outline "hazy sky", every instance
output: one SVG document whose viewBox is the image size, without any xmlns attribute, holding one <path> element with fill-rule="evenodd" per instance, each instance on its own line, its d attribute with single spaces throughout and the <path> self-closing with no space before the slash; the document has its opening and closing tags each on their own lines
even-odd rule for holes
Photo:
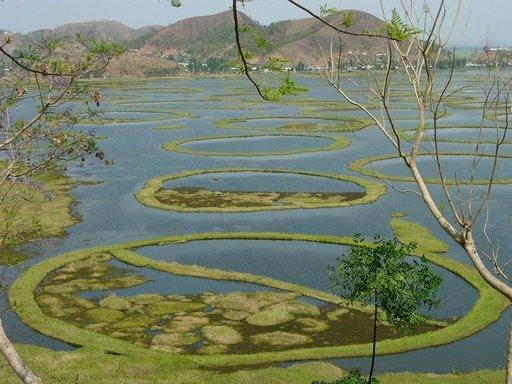
<svg viewBox="0 0 512 384">
<path fill-rule="evenodd" d="M 172 8 L 167 0 L 2 0 L 0 4 L 0 28 L 18 32 L 26 32 L 43 28 L 51 28 L 69 22 L 96 20 L 117 20 L 132 27 L 138 27 L 155 24 L 165 25 L 184 18 L 221 12 L 228 9 L 231 1 L 227 0 L 183 0 L 184 6 L 180 9 Z M 479 46 L 488 39 L 497 45 L 512 45 L 512 0 L 464 0 L 463 11 L 452 41 L 460 45 L 470 44 Z M 260 22 L 265 24 L 277 20 L 306 17 L 306 15 L 292 6 L 285 0 L 257 0 L 246 7 L 245 12 Z M 379 0 L 302 0 L 301 3 L 316 10 L 326 2 L 330 5 L 345 9 L 360 9 L 380 16 Z M 391 9 L 400 0 L 383 0 L 386 8 Z"/>
</svg>

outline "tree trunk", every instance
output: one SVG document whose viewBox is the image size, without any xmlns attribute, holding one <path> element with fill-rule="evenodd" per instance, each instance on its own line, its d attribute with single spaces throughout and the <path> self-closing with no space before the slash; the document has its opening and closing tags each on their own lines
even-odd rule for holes
<svg viewBox="0 0 512 384">
<path fill-rule="evenodd" d="M 4 331 L 1 319 L 0 320 L 0 350 L 3 355 L 6 359 L 9 364 L 23 383 L 28 384 L 40 384 L 43 382 L 31 372 L 24 363 L 21 358 L 16 351 L 13 345 L 7 337 Z"/>
<path fill-rule="evenodd" d="M 509 331 L 508 345 L 507 360 L 507 379 L 506 383 L 508 384 L 512 384 L 512 322 L 511 320 Z"/>
<path fill-rule="evenodd" d="M 368 381 L 368 384 L 371 384 L 372 380 L 375 363 L 376 353 L 377 332 L 378 307 L 375 303 L 374 315 L 373 328 L 373 344 L 372 359 L 371 364 Z"/>
</svg>

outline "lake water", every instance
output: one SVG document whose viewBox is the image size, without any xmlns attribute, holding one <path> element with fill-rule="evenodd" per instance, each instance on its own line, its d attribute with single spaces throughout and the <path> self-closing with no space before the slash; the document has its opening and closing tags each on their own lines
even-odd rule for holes
<svg viewBox="0 0 512 384">
<path fill-rule="evenodd" d="M 108 167 L 89 159 L 83 169 L 76 162 L 68 165 L 70 175 L 80 179 L 102 181 L 99 185 L 78 187 L 71 193 L 77 202 L 74 208 L 83 220 L 68 230 L 68 237 L 44 240 L 40 248 L 27 250 L 35 255 L 23 264 L 23 268 L 64 252 L 87 247 L 161 236 L 214 231 L 236 232 L 245 231 L 291 232 L 351 236 L 355 234 L 392 236 L 389 216 L 396 211 L 406 212 L 409 220 L 421 223 L 450 245 L 449 257 L 467 264 L 469 260 L 462 250 L 440 230 L 417 195 L 389 189 L 388 194 L 373 204 L 330 209 L 243 213 L 181 213 L 148 208 L 137 202 L 134 195 L 150 178 L 189 170 L 216 168 L 272 168 L 358 175 L 347 170 L 345 165 L 361 157 L 389 154 L 392 150 L 375 128 L 367 128 L 354 134 L 344 133 L 353 143 L 347 148 L 336 151 L 280 156 L 236 157 L 213 157 L 182 154 L 165 151 L 161 147 L 165 142 L 203 137 L 254 134 L 258 127 L 271 128 L 290 123 L 307 123 L 330 124 L 334 122 L 300 118 L 301 106 L 260 102 L 244 79 L 202 78 L 183 80 L 150 80 L 131 89 L 104 91 L 104 99 L 122 102 L 122 106 L 105 104 L 103 108 L 107 110 L 132 108 L 133 112 L 111 113 L 111 118 L 148 118 L 145 122 L 122 123 L 93 127 L 97 135 L 106 137 L 99 145 L 116 164 Z M 138 251 L 149 257 L 258 274 L 328 290 L 329 284 L 325 268 L 344 252 L 344 248 L 310 242 L 222 241 L 202 241 L 176 245 L 143 248 Z M 378 369 L 382 371 L 414 371 L 445 372 L 504 367 L 509 316 L 508 311 L 498 322 L 472 337 L 444 346 L 379 358 Z M 358 190 L 358 186 L 340 181 L 288 174 L 264 175 L 246 174 L 224 174 L 214 183 L 211 174 L 173 181 L 172 186 L 189 185 L 241 190 L 322 191 Z M 329 139 L 299 140 L 267 137 L 253 140 L 224 140 L 188 144 L 187 148 L 213 151 L 279 149 L 325 145 Z M 512 237 L 506 235 L 512 220 L 511 186 L 496 186 L 488 209 L 492 218 L 488 231 L 504 250 L 512 250 Z M 441 271 L 445 279 L 441 292 L 442 306 L 433 315 L 444 318 L 463 315 L 477 299 L 475 291 L 451 273 Z M 13 312 L 7 311 L 4 316 L 7 333 L 15 342 L 32 343 L 60 350 L 73 347 L 37 333 L 25 326 Z M 213 282 L 189 278 L 177 278 L 163 290 L 181 285 L 183 293 L 195 293 L 204 289 L 241 290 L 240 284 Z M 298 82 L 310 88 L 310 92 L 300 98 L 335 101 L 337 96 L 317 77 L 299 77 Z M 162 114 L 142 112 L 143 108 L 185 112 L 196 118 L 171 118 L 167 124 L 184 124 L 185 130 L 161 131 L 152 129 L 162 124 Z M 479 111 L 450 109 L 451 114 L 442 122 L 448 124 L 479 124 L 481 117 Z M 215 128 L 215 122 L 227 118 L 263 117 L 268 119 L 239 123 L 231 130 Z M 378 170 L 389 174 L 406 175 L 406 170 L 397 160 L 375 165 Z M 333 362 L 344 367 L 367 366 L 368 359 L 340 359 Z M 161 289 L 165 280 L 155 274 L 152 281 L 144 290 Z M 504 160 L 499 170 L 500 177 L 510 177 L 510 160 Z M 12 282 L 20 272 L 21 268 L 7 268 L 7 282 Z M 450 165 L 464 167 L 468 159 L 453 158 Z M 436 199 L 442 200 L 442 190 L 434 185 L 431 192 Z M 464 130 L 460 129 L 445 137 L 464 138 Z M 399 110 L 402 117 L 415 116 L 414 110 Z M 343 111 L 346 116 L 362 117 L 358 111 Z M 396 183 L 397 188 L 412 188 L 410 183 Z M 399 123 L 402 128 L 410 127 L 410 120 Z M 476 187 L 475 196 L 484 191 L 483 187 Z M 273 119 L 288 115 L 289 119 Z M 475 75 L 460 73 L 460 77 Z M 484 245 L 482 236 L 477 239 Z"/>
</svg>

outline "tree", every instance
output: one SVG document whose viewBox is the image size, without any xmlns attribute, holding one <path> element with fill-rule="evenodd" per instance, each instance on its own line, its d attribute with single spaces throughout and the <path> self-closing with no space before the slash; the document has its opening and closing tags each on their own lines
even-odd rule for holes
<svg viewBox="0 0 512 384">
<path fill-rule="evenodd" d="M 359 245 L 350 248 L 348 253 L 341 259 L 336 267 L 330 266 L 329 271 L 332 286 L 351 302 L 356 302 L 373 306 L 373 344 L 371 365 L 369 373 L 368 384 L 372 383 L 376 355 L 377 327 L 379 320 L 384 320 L 396 329 L 410 330 L 416 326 L 426 322 L 426 317 L 418 312 L 423 307 L 433 308 L 439 305 L 437 295 L 442 279 L 431 270 L 424 259 L 411 261 L 406 260 L 407 256 L 413 254 L 416 246 L 412 244 L 402 245 L 396 240 L 385 240 L 378 236 L 374 237 L 374 243 L 369 247 L 365 245 L 363 238 L 356 236 L 355 243 Z"/>
<path fill-rule="evenodd" d="M 361 374 L 357 369 L 354 369 L 349 371 L 348 375 L 331 383 L 328 383 L 324 381 L 318 382 L 316 381 L 311 384 L 367 384 L 367 380 L 363 378 Z M 379 382 L 376 378 L 372 378 L 371 383 L 372 384 L 379 384 Z"/>
<path fill-rule="evenodd" d="M 462 0 L 456 0 L 452 5 L 444 1 L 400 2 L 401 8 L 390 12 L 381 0 L 382 26 L 375 30 L 354 29 L 349 17 L 339 26 L 330 23 L 327 16 L 338 10 L 323 6 L 318 14 L 295 0 L 285 0 L 293 6 L 302 10 L 332 31 L 331 46 L 326 49 L 318 49 L 324 60 L 324 78 L 343 100 L 362 111 L 382 133 L 383 141 L 387 141 L 409 171 L 417 189 L 402 190 L 389 183 L 391 187 L 401 192 L 417 194 L 442 229 L 464 250 L 483 279 L 492 287 L 512 301 L 512 274 L 509 261 L 500 259 L 498 242 L 492 240 L 487 231 L 489 218 L 488 205 L 496 179 L 496 171 L 501 149 L 506 141 L 510 122 L 512 78 L 502 69 L 503 61 L 501 55 L 488 49 L 484 51 L 485 62 L 489 71 L 485 81 L 464 84 L 458 87 L 454 82 L 455 49 L 448 51 L 447 46 L 462 5 Z M 439 139 L 440 127 L 439 120 L 446 115 L 447 103 L 463 90 L 475 84 L 481 85 L 483 95 L 481 133 L 485 129 L 484 121 L 487 116 L 493 118 L 496 137 L 493 141 L 494 149 L 488 153 L 483 153 L 481 147 L 483 140 L 479 138 L 474 144 L 473 161 L 468 170 L 471 176 L 469 180 L 460 180 L 455 173 L 453 178 L 447 177 Z M 365 71 L 354 78 L 348 78 L 340 67 L 332 64 L 340 62 L 345 53 L 336 44 L 336 35 L 358 36 L 377 41 L 385 41 L 387 60 L 383 73 L 378 73 L 368 66 L 366 57 L 358 55 L 353 56 Z M 413 134 L 405 137 L 398 127 L 397 118 L 392 109 L 396 102 L 392 97 L 400 92 L 394 81 L 398 77 L 404 78 L 409 85 L 409 89 L 419 114 Z M 423 155 L 428 155 L 434 162 L 444 198 L 437 200 L 418 160 Z M 491 159 L 488 180 L 476 180 L 475 171 L 483 156 Z M 512 322 L 510 322 L 507 383 L 512 384 Z M 244 72 L 264 99 L 271 100 L 251 75 L 247 65 Z M 236 21 L 239 3 L 243 5 L 245 0 L 233 0 L 232 6 L 235 29 L 239 28 Z M 366 98 L 356 97 L 349 90 L 355 85 L 366 92 Z M 447 57 L 451 59 L 450 69 L 440 73 L 438 67 Z M 237 41 L 241 61 L 245 63 L 244 52 L 238 32 Z M 480 194 L 474 191 L 477 184 L 486 189 Z M 431 138 L 426 137 L 429 130 L 433 133 Z M 475 236 L 482 239 L 478 245 Z"/>
<path fill-rule="evenodd" d="M 106 67 L 112 58 L 119 56 L 124 50 L 118 45 L 87 39 L 77 35 L 74 39 L 47 38 L 30 47 L 14 49 L 10 46 L 14 43 L 9 36 L 0 43 L 0 60 L 6 62 L 10 71 L 0 78 L 0 163 L 0 218 L 2 222 L 0 249 L 36 240 L 40 225 L 34 219 L 31 226 L 27 226 L 26 221 L 20 222 L 20 207 L 30 201 L 35 192 L 51 199 L 51 194 L 46 191 L 44 182 L 37 178 L 42 172 L 59 169 L 59 162 L 80 159 L 82 165 L 86 155 L 94 153 L 98 159 L 104 160 L 104 153 L 99 150 L 92 134 L 76 129 L 76 124 L 81 120 L 97 113 L 94 109 L 101 103 L 101 94 L 94 92 L 79 80 Z M 5 333 L 0 318 L 0 350 L 15 372 L 24 383 L 33 384 L 41 382 L 23 362 Z M 29 106 L 30 112 L 19 112 L 20 105 Z M 0 274 L 0 285 L 2 285 L 3 274 Z"/>
</svg>

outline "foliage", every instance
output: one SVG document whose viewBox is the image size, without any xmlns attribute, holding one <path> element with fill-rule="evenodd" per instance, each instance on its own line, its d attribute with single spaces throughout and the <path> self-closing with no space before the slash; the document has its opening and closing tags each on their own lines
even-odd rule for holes
<svg viewBox="0 0 512 384">
<path fill-rule="evenodd" d="M 320 381 L 316 381 L 311 384 L 366 384 L 368 383 L 367 379 L 362 377 L 361 373 L 356 369 L 352 369 L 354 370 L 349 371 L 348 375 L 344 377 L 333 382 Z M 375 378 L 372 378 L 371 383 L 372 384 L 379 384 L 379 380 Z"/>
<path fill-rule="evenodd" d="M 351 247 L 348 253 L 339 263 L 337 267 L 329 267 L 329 273 L 333 287 L 341 292 L 351 302 L 357 301 L 370 305 L 374 304 L 381 309 L 387 320 L 393 327 L 409 329 L 417 325 L 425 323 L 426 317 L 418 312 L 419 308 L 425 306 L 430 309 L 439 306 L 439 301 L 436 297 L 442 278 L 431 270 L 424 258 L 410 262 L 405 259 L 408 255 L 414 254 L 416 244 L 400 244 L 397 239 L 386 240 L 378 236 L 374 236 L 374 247 L 368 248 L 359 246 Z M 357 235 L 354 240 L 356 244 L 362 244 L 365 239 Z"/>
<path fill-rule="evenodd" d="M 400 42 L 405 40 L 410 37 L 419 33 L 420 33 L 420 30 L 409 26 L 403 21 L 397 9 L 392 9 L 392 15 L 391 20 L 386 24 L 388 37 L 393 40 Z"/>
<path fill-rule="evenodd" d="M 263 87 L 263 93 L 266 98 L 271 101 L 279 101 L 283 96 L 288 95 L 296 95 L 302 92 L 306 92 L 308 90 L 305 88 L 297 85 L 293 79 L 288 75 L 283 79 L 280 87 Z"/>
</svg>

